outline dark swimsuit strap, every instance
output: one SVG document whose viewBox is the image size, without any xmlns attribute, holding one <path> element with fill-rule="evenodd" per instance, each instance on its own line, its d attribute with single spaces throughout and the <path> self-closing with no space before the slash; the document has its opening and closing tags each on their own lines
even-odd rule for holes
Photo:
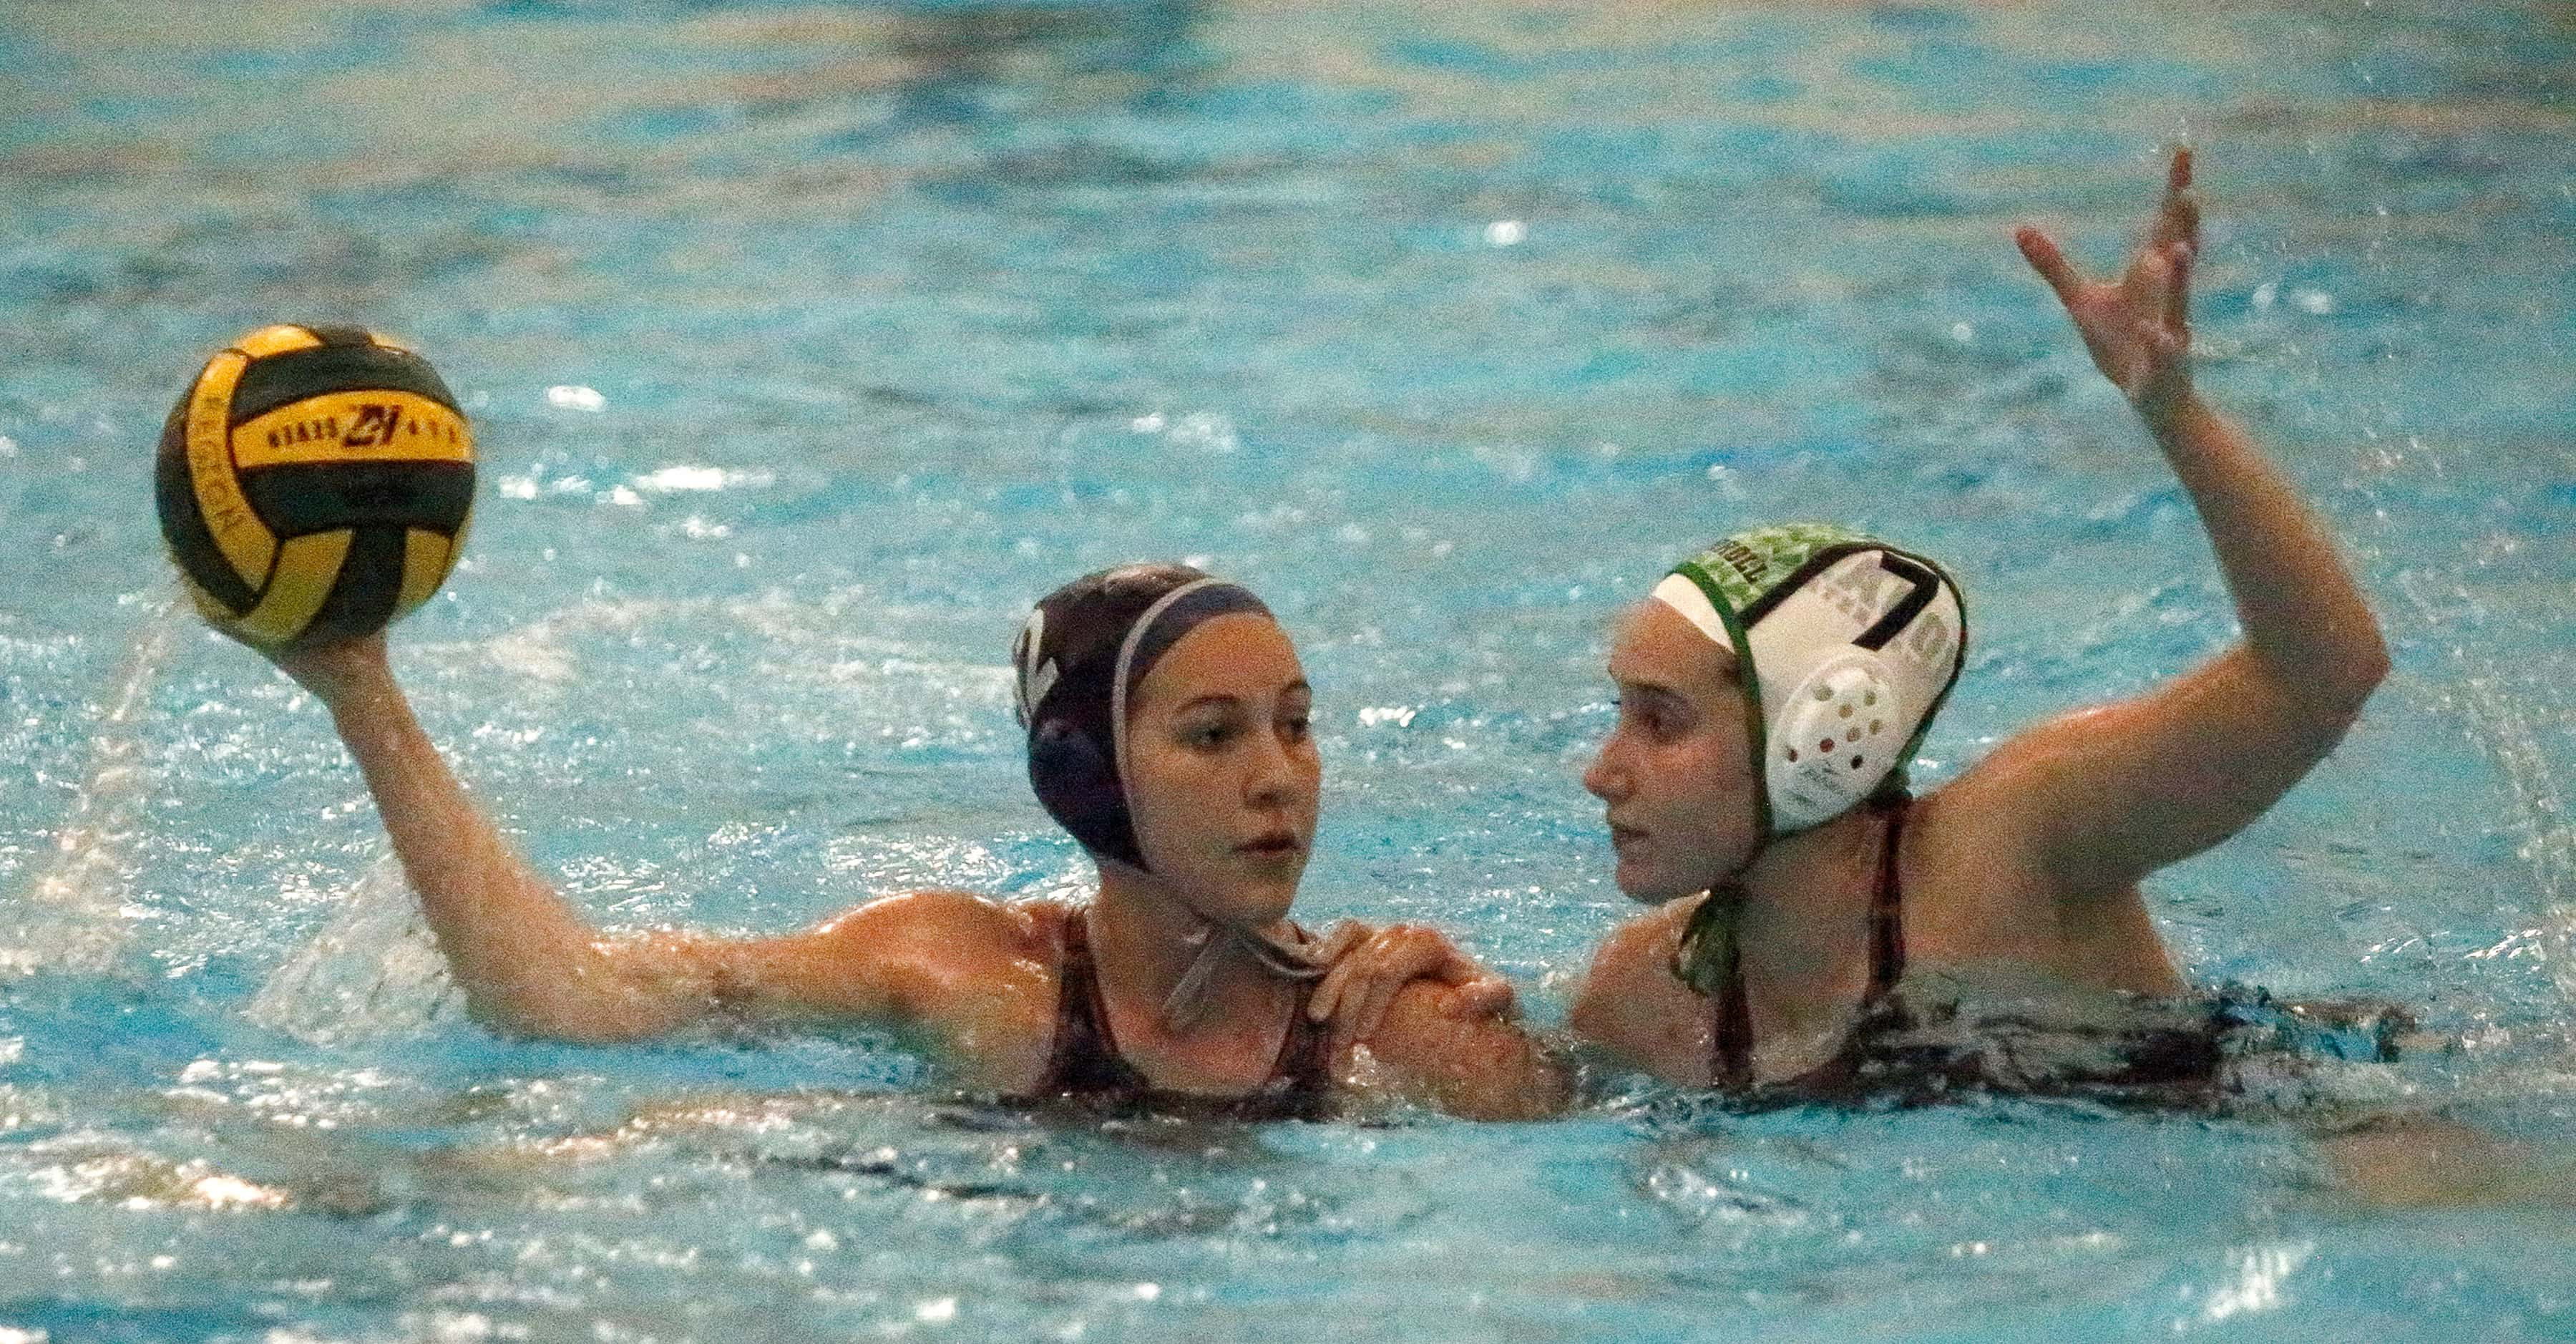
<svg viewBox="0 0 2576 1344">
<path fill-rule="evenodd" d="M 1059 1000 L 1046 1074 L 1032 1091 L 1039 1094 L 1142 1095 L 1148 1088 L 1146 1080 L 1118 1051 L 1110 1028 L 1083 911 L 1078 908 L 1064 916 L 1060 925 Z"/>
<path fill-rule="evenodd" d="M 1873 893 L 1871 920 L 1872 955 L 1871 990 L 1867 1002 L 1873 1005 L 1893 992 L 1903 977 L 1906 957 L 1901 908 L 1902 897 L 1899 870 L 1902 833 L 1911 800 L 1900 800 L 1887 806 L 1888 819 L 1882 842 L 1877 883 Z"/>
<path fill-rule="evenodd" d="M 1870 912 L 1870 982 L 1862 1007 L 1865 1015 L 1886 1001 L 1903 977 L 1905 961 L 1899 870 L 1900 842 L 1910 800 L 1902 799 L 1881 806 L 1888 814 Z M 1753 1032 L 1739 946 L 1731 938 L 1723 952 L 1722 987 L 1717 997 L 1712 1044 L 1712 1073 L 1715 1084 L 1738 1091 L 1754 1085 L 1752 1056 Z M 1720 899 L 1719 892 L 1706 899 Z"/>
<path fill-rule="evenodd" d="M 1062 919 L 1059 1004 L 1047 1070 L 1033 1094 L 1140 1099 L 1154 1093 L 1149 1080 L 1119 1052 L 1082 910 L 1076 909 Z M 1225 1104 L 1261 1102 L 1263 1109 L 1300 1113 L 1320 1107 L 1330 1087 L 1329 1038 L 1319 1025 L 1307 1020 L 1302 1003 L 1293 1009 L 1288 1027 L 1263 1089 Z"/>
</svg>

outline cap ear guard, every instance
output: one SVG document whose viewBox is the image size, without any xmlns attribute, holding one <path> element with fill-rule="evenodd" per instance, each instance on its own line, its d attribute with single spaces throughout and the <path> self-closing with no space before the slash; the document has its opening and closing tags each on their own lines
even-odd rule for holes
<svg viewBox="0 0 2576 1344">
<path fill-rule="evenodd" d="M 1909 762 L 1959 670 L 1964 614 L 1955 586 L 1936 565 L 1877 543 L 1867 542 L 1819 551 L 1770 593 L 1747 625 L 1754 661 L 1762 668 L 1765 732 L 1761 762 L 1774 828 L 1782 834 L 1820 824 L 1865 800 L 1894 772 Z"/>
<path fill-rule="evenodd" d="M 1090 736 L 1066 719 L 1051 716 L 1039 720 L 1028 736 L 1028 777 L 1041 806 L 1088 851 L 1139 868 L 1145 867 L 1118 773 Z"/>
<path fill-rule="evenodd" d="M 1775 826 L 1785 832 L 1817 825 L 1863 801 L 1897 765 L 1900 739 L 1887 719 L 1903 711 L 1877 659 L 1857 651 L 1834 657 L 1785 695 L 1783 707 L 1770 726 L 1763 768 Z"/>
</svg>

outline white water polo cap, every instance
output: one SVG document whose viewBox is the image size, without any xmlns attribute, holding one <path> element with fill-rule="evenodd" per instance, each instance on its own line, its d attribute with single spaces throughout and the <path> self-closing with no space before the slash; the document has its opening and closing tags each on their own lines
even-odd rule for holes
<svg viewBox="0 0 2576 1344">
<path fill-rule="evenodd" d="M 1965 607 L 1955 582 L 1937 562 L 1830 523 L 1791 523 L 1741 532 L 1676 567 L 1651 594 L 1736 657 L 1736 674 L 1746 689 L 1764 835 L 1779 835 L 1821 824 L 1864 800 L 1912 759 L 1964 664 Z"/>
</svg>

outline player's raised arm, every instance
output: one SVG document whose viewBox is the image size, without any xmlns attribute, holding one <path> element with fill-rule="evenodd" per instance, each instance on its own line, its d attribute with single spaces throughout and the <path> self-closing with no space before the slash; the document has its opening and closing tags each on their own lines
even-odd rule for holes
<svg viewBox="0 0 2576 1344">
<path fill-rule="evenodd" d="M 1031 975 L 1024 964 L 1044 940 L 1023 915 L 966 893 L 927 892 L 882 899 L 803 932 L 762 939 L 723 939 L 682 932 L 617 937 L 603 936 L 526 864 L 467 794 L 418 723 L 391 671 L 382 635 L 272 657 L 328 706 L 340 735 L 360 767 L 424 914 L 476 1021 L 506 1034 L 607 1043 L 662 1034 L 716 1015 L 747 1023 L 866 1023 L 918 1028 L 971 1079 L 1006 1088 L 1034 1067 L 1025 1050 L 993 1046 L 1036 1009 L 1047 977 Z"/>
<path fill-rule="evenodd" d="M 2174 155 L 2163 203 L 2145 241 L 2117 279 L 2085 277 L 2036 227 L 2018 231 L 2019 248 L 2063 302 L 2099 369 L 2127 395 L 2198 510 L 2237 608 L 2244 639 L 2207 664 L 2147 694 L 2044 725 L 2009 742 L 1955 786 L 1962 803 L 1973 796 L 1989 816 L 2024 818 L 2032 855 L 2058 890 L 2076 897 L 2121 892 L 2147 873 L 2216 844 L 2261 815 L 2338 743 L 2389 666 L 2378 625 L 2328 534 L 2288 480 L 2239 429 L 2198 397 L 2192 382 L 2188 294 L 2200 231 L 2188 149 Z"/>
<path fill-rule="evenodd" d="M 670 1030 L 712 1009 L 715 987 L 696 959 L 648 939 L 610 945 L 526 865 L 464 790 L 417 721 L 390 668 L 382 633 L 272 658 L 323 702 L 364 777 L 425 917 L 476 1020 L 500 1032 L 584 1041 L 631 1039 Z"/>
<path fill-rule="evenodd" d="M 1040 1065 L 1019 1025 L 1046 1014 L 1050 977 L 1028 975 L 1024 962 L 1053 950 L 1029 915 L 962 892 L 924 892 L 878 900 L 809 930 L 776 938 L 728 941 L 681 933 L 610 939 L 594 930 L 520 858 L 467 795 L 418 725 L 392 675 L 381 635 L 276 659 L 325 704 L 366 778 L 432 930 L 477 1020 L 502 1032 L 581 1041 L 615 1041 L 660 1034 L 716 1013 L 751 1022 L 875 1022 L 916 1028 L 967 1077 L 1006 1090 Z M 1321 951 L 1336 966 L 1325 982 L 1347 1002 L 1327 995 L 1309 1016 L 1336 1022 L 1339 1051 L 1365 1038 L 1396 1072 L 1399 1089 L 1466 1115 L 1526 1119 L 1561 1107 L 1565 1084 L 1555 1065 L 1506 1019 L 1510 988 L 1430 931 L 1403 925 L 1371 936 L 1355 925 Z"/>
<path fill-rule="evenodd" d="M 201 613 L 217 628 L 264 653 L 322 698 L 365 774 L 406 871 L 476 1017 L 501 1031 L 587 1040 L 620 1039 L 660 1032 L 720 1008 L 753 1015 L 815 1010 L 882 1018 L 916 1002 L 899 973 L 919 960 L 894 951 L 822 974 L 803 950 L 831 942 L 822 931 L 748 944 L 677 936 L 603 940 L 517 857 L 466 795 L 416 721 L 388 666 L 383 628 L 429 598 L 448 574 L 473 507 L 474 436 L 456 398 L 429 362 L 400 342 L 352 325 L 278 323 L 243 334 L 204 362 L 168 416 L 156 456 L 155 501 L 165 539 Z M 900 949 L 899 927 L 936 925 L 937 902 L 890 905 L 864 921 L 887 949 Z"/>
</svg>

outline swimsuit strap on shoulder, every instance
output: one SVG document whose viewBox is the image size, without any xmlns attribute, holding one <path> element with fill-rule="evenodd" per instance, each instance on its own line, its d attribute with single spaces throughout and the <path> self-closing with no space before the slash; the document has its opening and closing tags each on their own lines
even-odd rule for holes
<svg viewBox="0 0 2576 1344">
<path fill-rule="evenodd" d="M 1094 958 L 1089 947 L 1086 913 L 1078 908 L 1064 917 L 1060 927 L 1059 1001 L 1047 1072 L 1034 1093 L 1042 1095 L 1142 1094 L 1146 1080 L 1120 1055 L 1110 1026 Z"/>
<path fill-rule="evenodd" d="M 1911 799 L 1900 796 L 1885 807 L 1888 817 L 1882 841 L 1879 870 L 1872 902 L 1870 999 L 1874 1002 L 1890 994 L 1903 977 L 1906 956 L 1903 933 L 1901 885 L 1899 867 L 1902 834 Z"/>
<path fill-rule="evenodd" d="M 1058 962 L 1058 1001 L 1045 1071 L 1030 1092 L 1039 1095 L 1062 1092 L 1076 1059 L 1088 1051 L 1090 1033 L 1086 1009 L 1094 972 L 1079 909 L 1057 920 Z"/>
<path fill-rule="evenodd" d="M 1754 1081 L 1752 1058 L 1753 1033 L 1746 988 L 1737 949 L 1730 947 L 1726 954 L 1723 989 L 1718 1006 L 1713 1039 L 1712 1082 L 1728 1089 L 1750 1088 Z"/>
<path fill-rule="evenodd" d="M 1711 1078 L 1714 1085 L 1733 1090 L 1748 1088 L 1753 1084 L 1752 1053 L 1753 1032 L 1738 943 L 1731 922 L 1725 922 L 1711 932 L 1720 932 L 1725 940 L 1718 950 L 1718 989 L 1715 999 L 1711 1046 Z M 1730 885 L 1711 892 L 1703 901 L 1742 900 L 1742 894 Z"/>
<path fill-rule="evenodd" d="M 1122 1107 L 1150 1103 L 1158 1096 L 1145 1075 L 1122 1056 L 1116 1041 L 1082 911 L 1069 914 L 1061 924 L 1058 1010 L 1046 1073 L 1031 1095 L 1080 1098 Z M 1306 1020 L 1302 1003 L 1295 1008 L 1266 1086 L 1246 1096 L 1220 1102 L 1163 1095 L 1162 1100 L 1190 1110 L 1254 1119 L 1315 1118 L 1324 1113 L 1333 1082 L 1328 1032 Z"/>
<path fill-rule="evenodd" d="M 1863 1007 L 1864 1016 L 1884 1005 L 1902 978 L 1906 962 L 1902 917 L 1902 896 L 1899 863 L 1903 826 L 1911 800 L 1901 796 L 1884 807 L 1888 813 L 1870 911 L 1870 981 Z M 1753 1033 L 1739 949 L 1730 938 L 1721 955 L 1720 988 L 1715 1000 L 1712 1036 L 1711 1074 L 1714 1085 L 1733 1090 L 1747 1089 L 1755 1083 L 1752 1062 Z M 1719 899 L 1722 893 L 1714 891 L 1707 899 Z"/>
</svg>

